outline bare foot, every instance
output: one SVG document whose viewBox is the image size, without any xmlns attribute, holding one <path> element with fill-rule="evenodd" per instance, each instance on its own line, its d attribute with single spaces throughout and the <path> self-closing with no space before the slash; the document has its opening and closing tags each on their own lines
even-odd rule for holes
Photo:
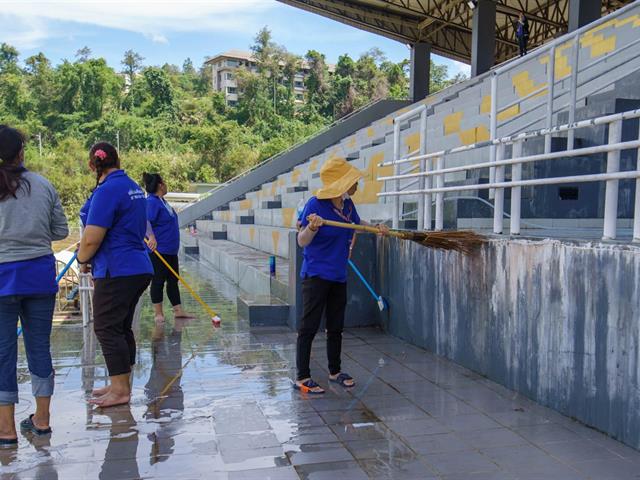
<svg viewBox="0 0 640 480">
<path fill-rule="evenodd" d="M 97 397 L 99 397 L 105 395 L 110 391 L 111 387 L 110 385 L 104 387 L 95 389 L 92 392 L 92 396 Z"/>
<path fill-rule="evenodd" d="M 103 408 L 127 404 L 130 402 L 130 394 L 118 394 L 111 391 L 101 397 L 89 399 L 89 403 L 97 406 Z"/>
<path fill-rule="evenodd" d="M 190 319 L 195 318 L 195 316 L 181 309 L 176 309 L 174 312 L 175 319 L 176 318 L 186 318 Z"/>
</svg>

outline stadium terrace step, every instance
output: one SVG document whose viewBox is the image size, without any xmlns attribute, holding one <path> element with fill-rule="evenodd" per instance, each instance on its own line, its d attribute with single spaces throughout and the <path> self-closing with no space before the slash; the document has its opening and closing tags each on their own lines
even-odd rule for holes
<svg viewBox="0 0 640 480">
<path fill-rule="evenodd" d="M 213 240 L 205 238 L 199 238 L 199 250 L 200 260 L 208 263 L 230 280 L 237 285 L 245 292 L 242 296 L 246 299 L 253 299 L 267 297 L 275 297 L 286 302 L 288 295 L 289 261 L 281 257 L 276 257 L 276 273 L 275 277 L 270 276 L 269 263 L 270 254 L 227 240 Z"/>
<path fill-rule="evenodd" d="M 289 247 L 288 234 L 292 228 L 284 228 L 275 226 L 261 225 L 250 225 L 231 223 L 224 223 L 226 230 L 228 240 L 263 252 L 268 255 L 274 255 L 286 258 L 289 258 Z"/>
<path fill-rule="evenodd" d="M 241 295 L 237 297 L 237 310 L 239 318 L 248 319 L 250 327 L 257 327 L 266 326 L 270 327 L 279 326 L 284 326 L 288 325 L 290 305 L 275 296 L 260 296 L 256 298 L 251 298 Z"/>
</svg>

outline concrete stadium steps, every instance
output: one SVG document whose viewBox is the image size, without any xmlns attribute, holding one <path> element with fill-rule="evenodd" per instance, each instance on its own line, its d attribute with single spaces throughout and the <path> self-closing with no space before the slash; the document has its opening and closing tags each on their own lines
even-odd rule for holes
<svg viewBox="0 0 640 480">
<path fill-rule="evenodd" d="M 244 298 L 276 297 L 283 301 L 287 301 L 288 293 L 289 263 L 287 259 L 280 257 L 276 257 L 276 277 L 271 277 L 269 266 L 269 255 L 259 250 L 244 246 L 232 241 L 205 239 L 199 239 L 199 251 L 200 259 L 206 261 L 244 291 Z"/>
<path fill-rule="evenodd" d="M 232 223 L 219 223 L 219 225 L 224 225 L 226 229 L 227 240 L 264 252 L 266 254 L 289 258 L 289 246 L 288 235 L 291 229 L 287 228 L 262 225 L 244 225 Z"/>
<path fill-rule="evenodd" d="M 427 152 L 439 151 L 488 140 L 490 132 L 491 86 L 491 72 L 435 93 L 418 103 L 397 110 L 348 135 L 269 182 L 263 184 L 260 190 L 247 193 L 245 199 L 229 203 L 230 210 L 259 212 L 254 220 L 258 225 L 293 225 L 285 220 L 291 216 L 287 209 L 296 208 L 301 199 L 307 200 L 322 184 L 319 175 L 320 168 L 329 159 L 335 157 L 345 158 L 365 172 L 365 178 L 355 199 L 357 204 L 384 202 L 376 196 L 386 188 L 376 178 L 393 173 L 392 167 L 379 168 L 376 164 L 393 159 L 393 119 L 421 104 L 428 105 L 428 113 L 426 138 Z M 635 58 L 637 48 L 626 48 L 638 38 L 640 30 L 640 5 L 582 35 L 579 50 L 578 95 L 592 95 L 597 92 L 612 90 L 611 78 L 623 78 L 623 73 L 640 67 L 640 58 Z M 510 135 L 522 131 L 542 127 L 547 100 L 546 93 L 531 95 L 546 86 L 549 55 L 537 58 L 533 52 L 498 79 L 498 136 Z M 569 98 L 571 42 L 557 45 L 554 62 L 556 82 L 554 108 L 554 121 L 564 117 Z M 418 149 L 420 144 L 419 119 L 415 117 L 401 126 L 401 156 Z M 489 148 L 447 157 L 447 166 L 452 167 L 489 159 Z M 468 180 L 464 172 L 445 175 L 445 184 L 461 184 Z M 417 188 L 417 182 L 413 179 L 400 181 L 400 188 Z M 229 218 L 216 213 L 216 219 L 236 222 L 241 214 Z M 413 203 L 415 199 L 403 196 L 401 203 Z M 282 202 L 267 204 L 275 212 L 268 212 L 264 202 Z M 485 177 L 487 172 L 483 171 L 477 174 Z M 581 101 L 579 105 L 584 106 L 589 102 Z"/>
<path fill-rule="evenodd" d="M 182 248 L 184 253 L 189 255 L 192 254 L 199 254 L 199 244 L 197 235 L 192 235 L 186 230 L 180 230 L 180 244 Z"/>
</svg>

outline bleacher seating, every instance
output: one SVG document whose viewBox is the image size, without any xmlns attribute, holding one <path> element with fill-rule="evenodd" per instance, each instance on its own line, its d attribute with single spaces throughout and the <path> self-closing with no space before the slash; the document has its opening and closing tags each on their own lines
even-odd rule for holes
<svg viewBox="0 0 640 480">
<path fill-rule="evenodd" d="M 441 91 L 410 107 L 401 109 L 374 122 L 310 158 L 304 159 L 293 170 L 278 176 L 255 191 L 246 192 L 243 198 L 230 202 L 228 208 L 211 212 L 211 220 L 197 220 L 200 260 L 208 261 L 246 291 L 256 295 L 273 295 L 285 301 L 289 253 L 289 233 L 295 228 L 297 207 L 310 198 L 321 184 L 318 172 L 325 161 L 333 157 L 345 158 L 364 172 L 365 176 L 354 199 L 362 218 L 371 221 L 388 221 L 392 213 L 390 201 L 376 196 L 386 188 L 377 177 L 392 174 L 392 167 L 379 165 L 392 160 L 394 118 L 421 103 L 428 106 L 426 140 L 428 153 L 488 140 L 490 133 L 491 95 L 491 72 Z M 610 92 L 621 81 L 640 70 L 640 56 L 634 47 L 640 38 L 640 3 L 610 15 L 610 20 L 600 24 L 581 36 L 577 77 L 577 105 L 586 109 L 590 99 L 603 92 Z M 549 54 L 539 55 L 534 51 L 498 78 L 498 137 L 545 126 Z M 555 80 L 554 121 L 565 118 L 570 95 L 570 80 L 573 73 L 572 43 L 559 41 L 555 49 L 554 68 Z M 418 150 L 422 133 L 417 118 L 401 128 L 401 156 Z M 278 275 L 275 282 L 269 276 L 268 255 L 277 255 Z M 459 174 L 449 174 L 444 180 L 448 183 L 464 182 L 465 178 Z M 459 155 L 447 164 L 453 166 L 470 161 L 465 155 Z M 640 88 L 634 92 L 629 89 L 624 90 L 625 98 L 640 99 Z M 408 204 L 416 200 L 408 197 L 403 200 Z M 581 111 L 576 110 L 576 120 L 580 119 Z"/>
</svg>

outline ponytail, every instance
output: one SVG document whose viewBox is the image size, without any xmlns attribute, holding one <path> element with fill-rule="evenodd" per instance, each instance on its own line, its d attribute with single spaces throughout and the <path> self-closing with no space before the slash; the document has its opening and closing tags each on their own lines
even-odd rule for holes
<svg viewBox="0 0 640 480">
<path fill-rule="evenodd" d="M 90 160 L 95 167 L 96 171 L 96 188 L 99 184 L 100 179 L 105 171 L 110 168 L 118 168 L 120 164 L 117 150 L 114 146 L 107 142 L 98 142 L 91 147 L 90 152 Z"/>
<path fill-rule="evenodd" d="M 25 170 L 18 162 L 19 154 L 23 150 L 25 139 L 22 133 L 15 129 L 4 125 L 0 125 L 0 202 L 9 197 L 17 198 L 17 192 L 21 187 L 28 193 L 30 193 L 30 184 L 28 180 L 21 175 Z"/>
<path fill-rule="evenodd" d="M 145 190 L 150 194 L 154 194 L 157 193 L 158 188 L 163 181 L 160 175 L 156 173 L 151 173 L 143 172 L 143 182 L 145 186 Z"/>
</svg>

